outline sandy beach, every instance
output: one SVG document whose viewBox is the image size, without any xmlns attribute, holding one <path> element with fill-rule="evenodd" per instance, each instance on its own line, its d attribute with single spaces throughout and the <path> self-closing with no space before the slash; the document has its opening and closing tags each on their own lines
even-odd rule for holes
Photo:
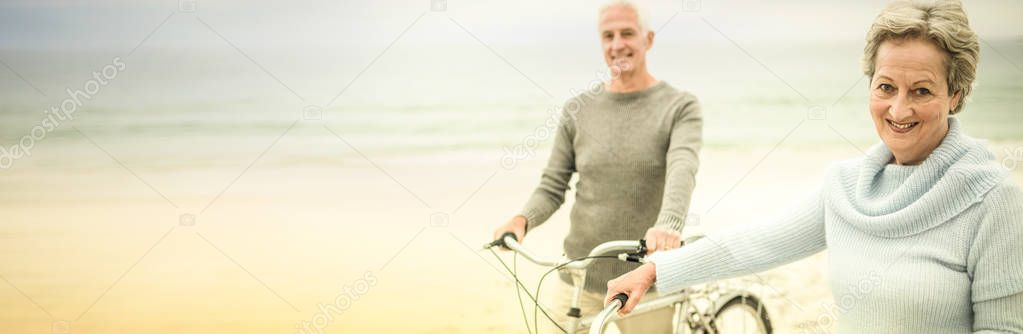
<svg viewBox="0 0 1023 334">
<path fill-rule="evenodd" d="M 319 320 L 330 333 L 400 332 L 405 333 L 520 333 L 525 331 L 510 280 L 490 254 L 478 251 L 494 227 L 515 212 L 532 189 L 545 159 L 532 157 L 509 171 L 483 155 L 450 156 L 445 159 L 366 159 L 352 151 L 340 149 L 336 165 L 278 166 L 256 162 L 238 178 L 250 160 L 217 167 L 173 172 L 142 168 L 128 170 L 97 150 L 64 153 L 99 167 L 77 170 L 72 166 L 13 170 L 1 177 L 5 218 L 0 254 L 4 289 L 0 289 L 0 331 L 13 333 L 216 332 L 278 333 L 301 332 L 303 321 Z M 818 185 L 827 162 L 856 156 L 855 148 L 786 148 L 706 149 L 691 210 L 702 217 L 686 233 L 709 233 L 725 227 L 763 221 Z M 778 330 L 791 333 L 813 325 L 831 301 L 825 272 L 826 252 L 763 274 L 768 288 L 762 289 Z M 560 210 L 549 223 L 529 235 L 526 244 L 541 254 L 557 255 L 568 225 L 567 210 Z M 284 139 L 266 154 L 265 159 L 301 148 L 302 142 Z M 520 275 L 529 287 L 538 280 L 541 269 L 522 263 Z M 1022 143 L 996 143 L 996 152 Z M 1023 179 L 1023 168 L 1013 172 L 1016 181 Z"/>
</svg>

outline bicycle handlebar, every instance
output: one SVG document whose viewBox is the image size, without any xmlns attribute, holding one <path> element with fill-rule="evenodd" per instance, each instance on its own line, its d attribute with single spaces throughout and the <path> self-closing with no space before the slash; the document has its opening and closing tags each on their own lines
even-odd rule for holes
<svg viewBox="0 0 1023 334">
<path fill-rule="evenodd" d="M 522 255 L 528 260 L 538 265 L 550 267 L 560 267 L 568 269 L 586 269 L 596 256 L 605 255 L 612 252 L 620 252 L 617 256 L 621 261 L 638 262 L 643 262 L 648 250 L 644 239 L 611 241 L 603 243 L 595 247 L 585 259 L 564 262 L 558 261 L 542 260 L 520 244 L 515 234 L 511 232 L 505 232 L 500 238 L 484 245 L 484 250 L 498 246 L 514 251 Z M 613 320 L 621 308 L 625 305 L 629 298 L 625 293 L 619 293 L 613 297 L 610 303 L 598 314 L 591 319 L 589 334 L 600 334 L 609 322 Z M 675 302 L 674 298 L 664 297 L 645 303 L 640 303 L 634 311 L 638 312 L 643 309 L 663 307 Z M 702 237 L 696 236 L 681 241 L 681 245 L 685 245 Z"/>
<path fill-rule="evenodd" d="M 568 263 L 556 260 L 548 260 L 540 258 L 520 244 L 514 234 L 510 232 L 505 232 L 501 238 L 485 245 L 485 248 L 500 246 L 509 249 L 518 253 L 531 262 L 542 266 L 553 267 L 562 266 L 563 268 L 576 269 L 586 268 L 594 259 L 590 258 L 584 260 L 569 262 Z M 588 257 L 604 255 L 613 252 L 637 252 L 641 251 L 645 253 L 646 249 L 643 245 L 642 241 L 628 240 L 622 240 L 618 241 L 611 241 L 600 244 L 591 251 Z"/>
<path fill-rule="evenodd" d="M 619 293 L 613 297 L 610 303 L 599 313 L 593 318 L 593 321 L 590 325 L 589 334 L 601 334 L 607 325 L 622 307 L 625 305 L 629 298 L 627 294 L 623 293 Z"/>
<path fill-rule="evenodd" d="M 538 265 L 550 267 L 562 266 L 571 269 L 578 269 L 585 268 L 592 262 L 593 258 L 566 263 L 559 261 L 541 259 L 520 244 L 515 234 L 511 232 L 505 232 L 500 238 L 491 242 L 484 246 L 484 249 L 499 246 L 516 252 L 522 255 L 528 260 Z M 589 253 L 587 257 L 591 257 L 605 255 L 612 252 L 623 252 L 617 255 L 619 259 L 623 261 L 642 263 L 647 252 L 647 250 L 645 238 L 637 241 L 631 240 L 608 241 L 597 246 Z M 685 245 L 686 241 L 682 240 L 680 245 Z"/>
</svg>

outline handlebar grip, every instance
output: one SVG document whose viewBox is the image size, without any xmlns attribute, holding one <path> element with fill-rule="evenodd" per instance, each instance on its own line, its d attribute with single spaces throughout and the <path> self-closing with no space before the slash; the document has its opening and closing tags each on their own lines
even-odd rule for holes
<svg viewBox="0 0 1023 334">
<path fill-rule="evenodd" d="M 501 237 L 488 244 L 486 248 L 488 248 L 498 246 L 505 248 L 508 248 L 504 241 L 505 237 L 510 237 L 517 242 L 518 242 L 518 238 L 516 236 L 513 232 L 505 232 L 505 233 L 501 235 Z"/>
<path fill-rule="evenodd" d="M 612 300 L 618 300 L 620 303 L 620 307 L 624 307 L 629 298 L 628 294 L 623 293 L 619 293 L 612 298 Z"/>
<path fill-rule="evenodd" d="M 506 237 L 510 237 L 517 242 L 519 241 L 515 233 L 511 232 L 505 232 L 501 237 L 500 239 L 503 246 L 504 241 L 503 241 Z"/>
<path fill-rule="evenodd" d="M 645 239 L 640 239 L 639 242 L 641 249 L 641 250 L 645 251 L 647 250 L 647 246 L 646 241 Z M 682 240 L 680 240 L 680 246 L 685 246 L 686 242 L 684 239 Z"/>
</svg>

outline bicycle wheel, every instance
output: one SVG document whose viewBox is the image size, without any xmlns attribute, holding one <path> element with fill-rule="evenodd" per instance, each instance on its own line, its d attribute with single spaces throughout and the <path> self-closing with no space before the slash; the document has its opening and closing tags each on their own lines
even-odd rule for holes
<svg viewBox="0 0 1023 334">
<path fill-rule="evenodd" d="M 728 334 L 751 333 L 768 334 L 772 333 L 771 323 L 767 312 L 762 302 L 756 297 L 749 295 L 739 295 L 728 300 L 714 313 L 713 318 L 709 320 L 708 324 L 707 333 L 716 334 Z"/>
</svg>

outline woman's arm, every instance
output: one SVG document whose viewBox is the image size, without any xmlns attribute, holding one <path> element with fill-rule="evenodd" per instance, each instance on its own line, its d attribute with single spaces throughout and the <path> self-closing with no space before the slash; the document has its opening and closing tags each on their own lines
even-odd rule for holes
<svg viewBox="0 0 1023 334">
<path fill-rule="evenodd" d="M 826 248 L 823 196 L 817 192 L 771 223 L 752 227 L 742 226 L 712 234 L 680 249 L 655 253 L 648 258 L 650 262 L 608 283 L 607 301 L 620 292 L 629 295 L 628 303 L 619 310 L 623 314 L 629 313 L 649 287 L 655 283 L 659 292 L 668 293 L 693 285 L 750 274 L 785 264 L 819 252 Z"/>
<path fill-rule="evenodd" d="M 688 286 L 755 273 L 791 262 L 819 252 L 826 248 L 823 196 L 818 192 L 791 209 L 785 214 L 771 223 L 754 226 L 741 226 L 709 235 L 690 245 L 676 250 L 652 254 L 649 261 L 656 263 L 656 284 L 658 291 L 669 292 L 680 290 Z"/>
<path fill-rule="evenodd" d="M 971 294 L 974 316 L 973 330 L 978 333 L 1023 333 L 1023 194 L 1017 186 L 1007 184 L 995 188 L 984 199 L 985 216 L 979 223 L 970 249 L 967 264 L 967 271 L 971 278 Z"/>
</svg>

